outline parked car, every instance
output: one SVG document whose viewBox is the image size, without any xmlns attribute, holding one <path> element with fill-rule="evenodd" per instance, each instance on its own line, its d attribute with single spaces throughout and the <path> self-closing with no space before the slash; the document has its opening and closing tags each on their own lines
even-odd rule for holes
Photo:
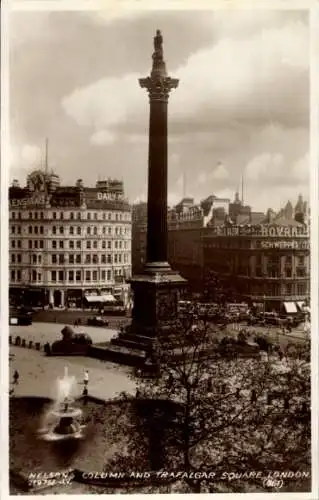
<svg viewBox="0 0 319 500">
<path fill-rule="evenodd" d="M 109 321 L 101 316 L 95 316 L 91 318 L 88 318 L 87 323 L 90 326 L 107 326 L 109 325 Z"/>
<path fill-rule="evenodd" d="M 9 312 L 9 325 L 15 325 L 20 326 L 31 325 L 32 323 L 32 313 L 28 311 L 26 312 L 25 312 L 21 309 L 11 309 Z"/>
</svg>

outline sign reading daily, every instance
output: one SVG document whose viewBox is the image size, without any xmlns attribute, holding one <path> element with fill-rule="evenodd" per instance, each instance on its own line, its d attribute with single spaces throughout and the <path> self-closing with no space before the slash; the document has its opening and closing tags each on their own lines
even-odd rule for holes
<svg viewBox="0 0 319 500">
<path fill-rule="evenodd" d="M 213 234 L 220 236 L 256 236 L 270 238 L 288 238 L 305 237 L 309 237 L 309 229 L 306 225 L 298 226 L 288 226 L 266 225 L 251 226 L 247 225 L 248 226 L 221 226 L 212 228 Z"/>
<path fill-rule="evenodd" d="M 120 200 L 123 198 L 123 194 L 121 193 L 113 192 L 109 191 L 111 192 L 98 192 L 97 195 L 97 199 L 98 201 L 115 200 Z"/>
</svg>

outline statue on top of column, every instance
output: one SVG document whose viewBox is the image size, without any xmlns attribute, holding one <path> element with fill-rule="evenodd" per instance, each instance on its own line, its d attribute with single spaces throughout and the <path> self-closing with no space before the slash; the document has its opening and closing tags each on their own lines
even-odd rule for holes
<svg viewBox="0 0 319 500">
<path fill-rule="evenodd" d="M 163 40 L 160 29 L 156 31 L 156 35 L 154 38 L 154 49 L 153 58 L 154 58 L 162 60 L 163 58 L 163 46 L 162 48 Z"/>
</svg>

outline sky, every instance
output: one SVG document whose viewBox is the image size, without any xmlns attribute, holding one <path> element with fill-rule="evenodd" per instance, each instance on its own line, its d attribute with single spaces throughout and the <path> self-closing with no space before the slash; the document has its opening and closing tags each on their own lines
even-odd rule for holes
<svg viewBox="0 0 319 500">
<path fill-rule="evenodd" d="M 147 179 L 149 104 L 145 89 L 139 88 L 138 79 L 150 73 L 155 29 L 161 29 L 164 41 L 164 55 L 169 76 L 179 78 L 179 87 L 170 93 L 168 121 L 168 200 L 170 205 L 177 203 L 186 194 L 197 201 L 212 194 L 233 199 L 244 175 L 244 200 L 256 210 L 279 209 L 290 199 L 294 204 L 300 192 L 308 199 L 309 183 L 309 46 L 308 13 L 304 11 L 235 11 L 154 11 L 121 9 L 116 11 L 12 12 L 10 19 L 10 124 L 11 141 L 10 176 L 24 185 L 26 174 L 43 164 L 45 137 L 49 138 L 49 167 L 59 174 L 63 183 L 74 185 L 78 177 L 92 187 L 99 178 L 115 177 L 123 180 L 126 194 L 131 202 L 147 199 Z"/>
</svg>

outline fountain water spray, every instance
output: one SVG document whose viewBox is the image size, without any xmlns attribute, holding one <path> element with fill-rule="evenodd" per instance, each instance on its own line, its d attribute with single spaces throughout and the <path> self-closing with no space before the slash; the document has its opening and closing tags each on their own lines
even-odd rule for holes
<svg viewBox="0 0 319 500">
<path fill-rule="evenodd" d="M 67 366 L 64 367 L 64 376 L 56 380 L 56 391 L 54 403 L 44 416 L 43 423 L 43 427 L 38 431 L 42 439 L 49 441 L 56 441 L 64 439 L 79 439 L 83 437 L 83 429 L 85 426 L 81 424 L 82 414 L 82 410 L 74 405 L 76 395 L 75 391 L 76 385 L 76 380 L 74 376 L 69 376 Z"/>
</svg>

